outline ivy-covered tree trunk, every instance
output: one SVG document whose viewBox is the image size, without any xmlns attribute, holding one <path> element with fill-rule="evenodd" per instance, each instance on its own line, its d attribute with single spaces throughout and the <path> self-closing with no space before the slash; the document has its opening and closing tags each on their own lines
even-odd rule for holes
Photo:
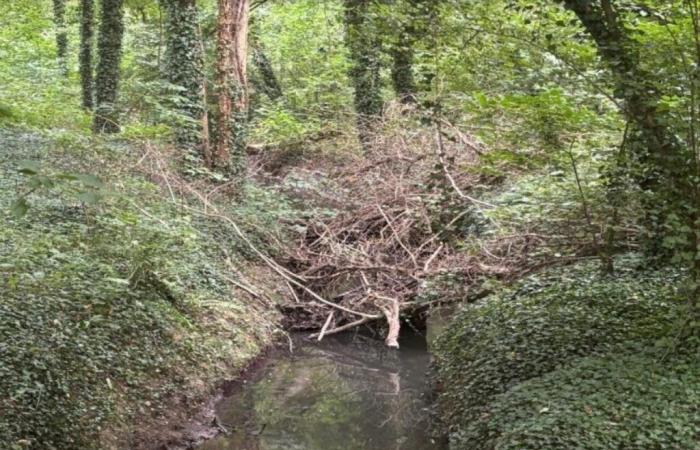
<svg viewBox="0 0 700 450">
<path fill-rule="evenodd" d="M 414 103 L 416 88 L 413 74 L 413 63 L 414 59 L 413 38 L 414 30 L 408 23 L 400 32 L 398 38 L 391 51 L 392 61 L 391 76 L 394 90 L 397 97 L 404 103 Z"/>
<path fill-rule="evenodd" d="M 405 103 L 413 103 L 417 100 L 416 93 L 424 87 L 416 83 L 414 71 L 415 49 L 416 45 L 425 40 L 436 18 L 437 6 L 441 0 L 403 0 L 397 9 L 396 16 L 399 22 L 392 24 L 393 33 L 391 50 L 390 54 L 392 59 L 391 77 L 395 94 L 399 100 Z"/>
<path fill-rule="evenodd" d="M 123 0 L 101 0 L 99 33 L 98 38 L 98 61 L 95 82 L 95 95 L 96 107 L 93 128 L 96 133 L 116 133 L 120 130 L 116 106 L 120 77 L 120 66 L 122 54 L 122 42 L 124 30 L 123 19 Z"/>
<path fill-rule="evenodd" d="M 381 95 L 381 79 L 380 75 L 381 63 L 381 41 L 369 15 L 371 0 L 345 0 L 345 22 L 346 28 L 345 39 L 347 47 L 350 53 L 351 67 L 349 74 L 354 90 L 354 100 L 359 138 L 365 150 L 369 149 L 374 122 L 378 119 L 381 114 L 383 106 Z"/>
<path fill-rule="evenodd" d="M 253 62 L 260 76 L 260 89 L 269 99 L 274 101 L 282 96 L 282 89 L 273 69 L 272 65 L 263 50 L 259 45 L 255 45 L 253 49 Z"/>
<path fill-rule="evenodd" d="M 205 94 L 205 83 L 203 47 L 199 30 L 198 17 L 198 12 L 195 0 L 165 0 L 167 18 L 166 27 L 166 46 L 165 73 L 169 82 L 178 88 L 178 95 L 182 101 L 178 103 L 179 110 L 185 120 L 178 124 L 176 131 L 176 144 L 183 149 L 193 149 L 202 156 L 206 164 L 210 166 L 211 160 L 208 138 L 208 124 Z"/>
<path fill-rule="evenodd" d="M 55 30 L 55 34 L 57 53 L 57 58 L 59 66 L 64 75 L 68 74 L 67 52 L 68 48 L 68 41 L 65 17 L 65 13 L 66 9 L 65 0 L 53 0 L 53 7 Z"/>
<path fill-rule="evenodd" d="M 634 169 L 632 174 L 642 189 L 653 194 L 646 204 L 647 214 L 646 225 L 650 234 L 647 251 L 653 257 L 664 256 L 663 240 L 670 212 L 679 213 L 684 198 L 690 198 L 694 189 L 681 146 L 673 131 L 667 124 L 665 114 L 659 105 L 662 95 L 654 82 L 654 76 L 641 65 L 638 44 L 630 37 L 610 0 L 565 0 L 565 6 L 575 13 L 596 44 L 600 56 L 610 69 L 615 81 L 615 97 L 619 99 L 630 128 L 627 145 Z"/>
<path fill-rule="evenodd" d="M 93 78 L 93 56 L 94 34 L 94 0 L 81 0 L 80 44 L 79 65 L 82 94 L 82 106 L 90 111 L 94 107 Z"/>
<path fill-rule="evenodd" d="M 242 181 L 245 174 L 245 157 L 247 122 L 247 74 L 246 70 L 249 0 L 218 0 L 217 41 L 217 74 L 218 106 L 217 133 L 214 154 L 214 166 L 226 172 L 236 180 Z"/>
<path fill-rule="evenodd" d="M 600 55 L 609 66 L 615 78 L 616 87 L 615 96 L 623 101 L 623 113 L 634 127 L 637 143 L 643 145 L 630 146 L 641 163 L 648 164 L 652 170 L 642 181 L 642 187 L 653 190 L 663 188 L 663 171 L 667 175 L 678 169 L 679 157 L 679 144 L 673 133 L 664 122 L 663 112 L 659 108 L 661 94 L 653 82 L 654 77 L 641 66 L 638 46 L 627 34 L 610 0 L 565 0 L 566 7 L 576 14 L 587 31 L 595 41 Z"/>
</svg>

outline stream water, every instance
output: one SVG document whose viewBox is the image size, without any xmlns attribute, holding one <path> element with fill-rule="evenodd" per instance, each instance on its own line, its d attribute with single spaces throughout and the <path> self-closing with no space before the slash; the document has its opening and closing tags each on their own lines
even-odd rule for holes
<svg viewBox="0 0 700 450">
<path fill-rule="evenodd" d="M 425 338 L 416 334 L 404 333 L 400 341 L 400 350 L 387 349 L 382 341 L 354 334 L 327 337 L 321 343 L 297 341 L 293 353 L 274 356 L 244 384 L 220 401 L 216 408 L 218 422 L 230 432 L 203 443 L 198 450 L 440 450 L 447 447 L 430 435 L 429 412 L 428 408 L 430 391 L 426 376 L 429 359 Z"/>
</svg>

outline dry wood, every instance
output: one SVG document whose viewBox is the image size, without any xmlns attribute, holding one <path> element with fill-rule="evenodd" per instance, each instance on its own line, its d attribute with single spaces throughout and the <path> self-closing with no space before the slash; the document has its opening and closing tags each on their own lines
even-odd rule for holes
<svg viewBox="0 0 700 450">
<path fill-rule="evenodd" d="M 531 256 L 545 243 L 572 242 L 567 235 L 546 235 L 535 229 L 526 229 L 519 233 L 472 236 L 463 230 L 475 220 L 487 220 L 483 211 L 494 206 L 471 195 L 470 187 L 480 184 L 476 176 L 459 169 L 474 164 L 478 155 L 473 151 L 464 151 L 463 138 L 458 142 L 443 142 L 432 131 L 410 132 L 394 126 L 394 132 L 376 136 L 377 149 L 347 163 L 345 167 L 363 167 L 360 171 L 342 170 L 329 177 L 337 188 L 316 197 L 325 202 L 331 196 L 334 204 L 343 206 L 334 217 L 320 214 L 295 223 L 303 230 L 296 241 L 286 244 L 284 255 L 274 260 L 253 244 L 236 220 L 218 208 L 215 198 L 226 194 L 226 187 L 201 186 L 170 173 L 156 151 L 150 148 L 140 160 L 169 193 L 174 202 L 180 202 L 183 197 L 197 201 L 182 202 L 182 209 L 224 222 L 280 280 L 279 286 L 289 290 L 288 301 L 281 309 L 306 317 L 295 329 L 318 330 L 310 336 L 319 339 L 370 323 L 385 324 L 387 346 L 398 347 L 402 315 L 409 316 L 426 308 L 428 304 L 417 297 L 430 281 L 445 274 L 458 277 L 471 298 L 484 291 L 478 284 L 488 278 L 511 279 L 527 270 L 551 263 L 551 259 Z M 228 281 L 253 296 L 267 298 L 261 288 L 239 276 Z M 446 202 L 458 206 L 447 210 L 435 210 Z M 436 175 L 446 181 L 442 185 L 435 185 Z M 440 297 L 432 302 L 441 303 L 447 300 Z"/>
</svg>

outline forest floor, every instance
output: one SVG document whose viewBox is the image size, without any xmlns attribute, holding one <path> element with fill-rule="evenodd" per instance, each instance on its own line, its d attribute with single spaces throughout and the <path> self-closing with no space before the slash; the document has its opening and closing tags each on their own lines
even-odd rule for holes
<svg viewBox="0 0 700 450">
<path fill-rule="evenodd" d="M 196 200 L 175 194 L 162 178 L 164 149 L 122 141 L 100 141 L 74 133 L 38 132 L 14 128 L 0 129 L 4 149 L 0 158 L 0 203 L 3 210 L 16 213 L 5 217 L 0 234 L 0 317 L 12 319 L 0 321 L 0 399 L 0 434 L 12 449 L 29 443 L 40 448 L 153 448 L 154 442 L 187 442 L 211 430 L 207 406 L 221 381 L 233 377 L 277 338 L 279 314 L 267 301 L 239 287 L 247 283 L 266 286 L 266 269 L 254 261 L 249 248 L 239 240 L 228 224 L 203 212 Z M 272 195 L 256 189 L 246 204 L 227 208 L 226 215 L 236 219 L 260 248 L 278 221 Z M 198 421 L 203 427 L 185 427 L 197 410 L 205 411 Z M 255 236 L 254 229 L 266 229 L 266 237 Z"/>
</svg>

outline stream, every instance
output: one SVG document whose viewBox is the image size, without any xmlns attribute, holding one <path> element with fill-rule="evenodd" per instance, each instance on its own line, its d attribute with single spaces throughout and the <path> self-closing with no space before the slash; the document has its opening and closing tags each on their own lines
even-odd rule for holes
<svg viewBox="0 0 700 450">
<path fill-rule="evenodd" d="M 430 435 L 429 387 L 426 374 L 430 360 L 425 337 L 402 329 L 399 350 L 387 349 L 381 340 L 354 333 L 327 337 L 320 343 L 294 339 L 294 353 L 284 352 L 271 356 L 267 362 L 217 404 L 216 413 L 219 424 L 228 431 L 200 445 L 197 450 L 439 450 L 447 448 L 444 443 Z"/>
</svg>

